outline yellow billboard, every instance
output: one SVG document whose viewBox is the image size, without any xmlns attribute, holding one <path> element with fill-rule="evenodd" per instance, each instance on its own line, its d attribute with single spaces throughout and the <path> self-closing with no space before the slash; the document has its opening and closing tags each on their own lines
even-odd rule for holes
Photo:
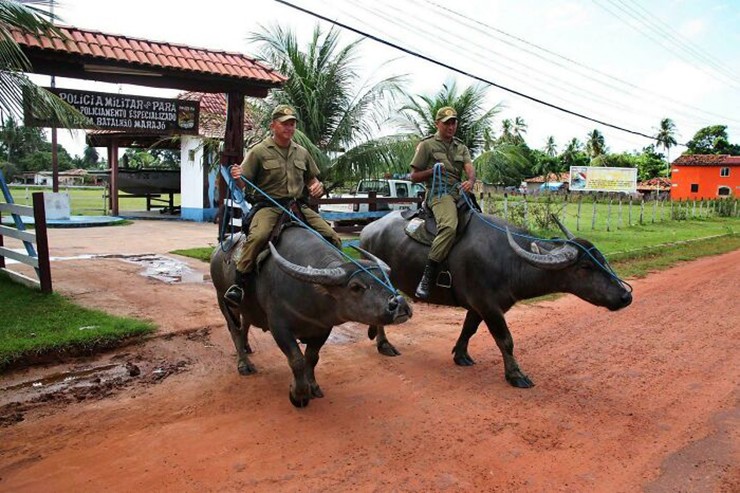
<svg viewBox="0 0 740 493">
<path fill-rule="evenodd" d="M 616 192 L 636 192 L 637 168 L 598 167 L 584 166 L 570 166 L 570 180 L 569 187 L 570 191 L 593 191 Z"/>
</svg>

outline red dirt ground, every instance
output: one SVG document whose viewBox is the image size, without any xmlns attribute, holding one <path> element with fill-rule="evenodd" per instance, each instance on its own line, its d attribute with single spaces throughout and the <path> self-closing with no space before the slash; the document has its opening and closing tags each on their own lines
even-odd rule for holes
<svg viewBox="0 0 740 493">
<path fill-rule="evenodd" d="M 366 336 L 366 327 L 350 323 L 338 328 L 323 351 L 316 373 L 326 397 L 297 410 L 288 401 L 289 367 L 268 333 L 251 331 L 257 375 L 244 377 L 237 374 L 233 347 L 207 281 L 200 281 L 208 266 L 179 257 L 196 271 L 187 282 L 170 284 L 140 275 L 141 267 L 113 258 L 52 261 L 55 288 L 83 305 L 153 320 L 161 327 L 157 337 L 92 358 L 12 372 L 0 379 L 0 492 L 66 491 L 320 491 L 733 492 L 740 491 L 738 390 L 740 317 L 738 310 L 740 251 L 683 264 L 634 282 L 634 304 L 619 312 L 609 312 L 572 297 L 515 307 L 507 314 L 520 364 L 537 385 L 529 390 L 514 389 L 504 381 L 501 354 L 483 328 L 471 341 L 470 354 L 479 364 L 468 368 L 454 366 L 450 352 L 465 316 L 462 310 L 416 304 L 412 321 L 388 330 L 402 357 L 381 357 Z M 140 221 L 131 226 L 51 231 L 52 255 L 165 253 L 173 249 L 202 246 L 215 242 L 215 225 Z M 23 385 L 69 370 L 85 371 L 104 366 L 82 385 L 39 386 Z"/>
</svg>

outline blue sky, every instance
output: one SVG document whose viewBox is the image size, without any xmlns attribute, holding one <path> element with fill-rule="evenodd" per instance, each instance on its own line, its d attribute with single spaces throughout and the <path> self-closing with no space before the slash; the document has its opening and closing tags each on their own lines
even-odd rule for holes
<svg viewBox="0 0 740 493">
<path fill-rule="evenodd" d="M 435 0 L 330 0 L 320 1 L 294 0 L 296 4 L 508 88 L 615 125 L 653 135 L 661 118 L 670 117 L 677 125 L 680 143 L 689 140 L 699 128 L 714 124 L 727 125 L 732 143 L 740 143 L 740 4 L 740 0 L 654 0 L 646 3 L 633 0 L 562 1 L 558 0 L 465 0 L 444 4 Z M 328 28 L 329 24 L 271 0 L 230 1 L 134 0 L 107 2 L 97 0 L 64 0 L 55 10 L 66 24 L 113 33 L 213 49 L 255 53 L 245 38 L 260 25 L 278 23 L 293 27 L 305 41 L 317 21 Z M 561 149 L 573 136 L 584 142 L 587 133 L 596 127 L 605 135 L 607 147 L 616 152 L 641 149 L 651 141 L 555 111 L 497 88 L 487 90 L 490 105 L 500 104 L 505 108 L 496 118 L 497 131 L 502 119 L 522 116 L 528 125 L 526 137 L 530 147 L 542 148 L 547 137 L 552 135 Z M 357 65 L 368 78 L 406 73 L 410 92 L 431 95 L 453 79 L 462 87 L 479 82 L 366 39 Z M 172 97 L 176 91 L 58 79 L 57 86 Z M 73 154 L 80 154 L 85 144 L 81 131 L 73 138 L 64 130 L 58 139 Z M 346 31 L 341 38 L 348 42 L 359 36 Z M 36 77 L 37 82 L 48 85 L 48 77 Z M 678 156 L 681 147 L 671 152 L 671 158 Z"/>
</svg>

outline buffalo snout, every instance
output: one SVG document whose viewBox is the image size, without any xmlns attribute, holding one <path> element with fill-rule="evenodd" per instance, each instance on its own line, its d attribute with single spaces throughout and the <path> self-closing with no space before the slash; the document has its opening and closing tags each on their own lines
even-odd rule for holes
<svg viewBox="0 0 740 493">
<path fill-rule="evenodd" d="M 413 312 L 411 307 L 402 295 L 393 295 L 389 298 L 388 305 L 388 311 L 393 317 L 393 323 L 403 323 L 412 317 Z"/>
</svg>

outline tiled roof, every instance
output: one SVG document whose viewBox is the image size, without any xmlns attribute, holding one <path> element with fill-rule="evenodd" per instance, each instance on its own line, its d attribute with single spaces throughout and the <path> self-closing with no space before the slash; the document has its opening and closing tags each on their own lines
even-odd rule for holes
<svg viewBox="0 0 740 493">
<path fill-rule="evenodd" d="M 689 166 L 740 166 L 740 156 L 722 155 L 716 155 L 712 154 L 708 155 L 704 154 L 705 155 L 683 155 L 673 161 L 672 165 Z"/>
<path fill-rule="evenodd" d="M 11 29 L 14 40 L 26 48 L 49 52 L 67 54 L 88 60 L 93 63 L 123 63 L 142 70 L 163 69 L 185 72 L 193 72 L 228 78 L 243 79 L 276 86 L 282 84 L 287 78 L 245 55 L 238 53 L 208 50 L 181 45 L 134 38 L 71 27 L 60 26 L 60 31 L 69 38 L 65 41 L 58 37 L 37 36 L 33 34 L 15 29 Z"/>
<path fill-rule="evenodd" d="M 224 138 L 226 123 L 227 103 L 226 94 L 220 93 L 186 92 L 178 95 L 179 99 L 199 101 L 200 105 L 199 124 L 199 135 L 211 138 Z M 249 132 L 254 128 L 254 124 L 252 116 L 247 108 L 245 108 L 244 121 L 244 131 Z"/>
<path fill-rule="evenodd" d="M 535 177 L 527 178 L 525 181 L 529 183 L 536 183 L 555 182 L 569 182 L 570 178 L 570 172 L 568 171 L 557 174 L 553 173 L 548 174 L 547 178 L 543 175 Z"/>
</svg>

